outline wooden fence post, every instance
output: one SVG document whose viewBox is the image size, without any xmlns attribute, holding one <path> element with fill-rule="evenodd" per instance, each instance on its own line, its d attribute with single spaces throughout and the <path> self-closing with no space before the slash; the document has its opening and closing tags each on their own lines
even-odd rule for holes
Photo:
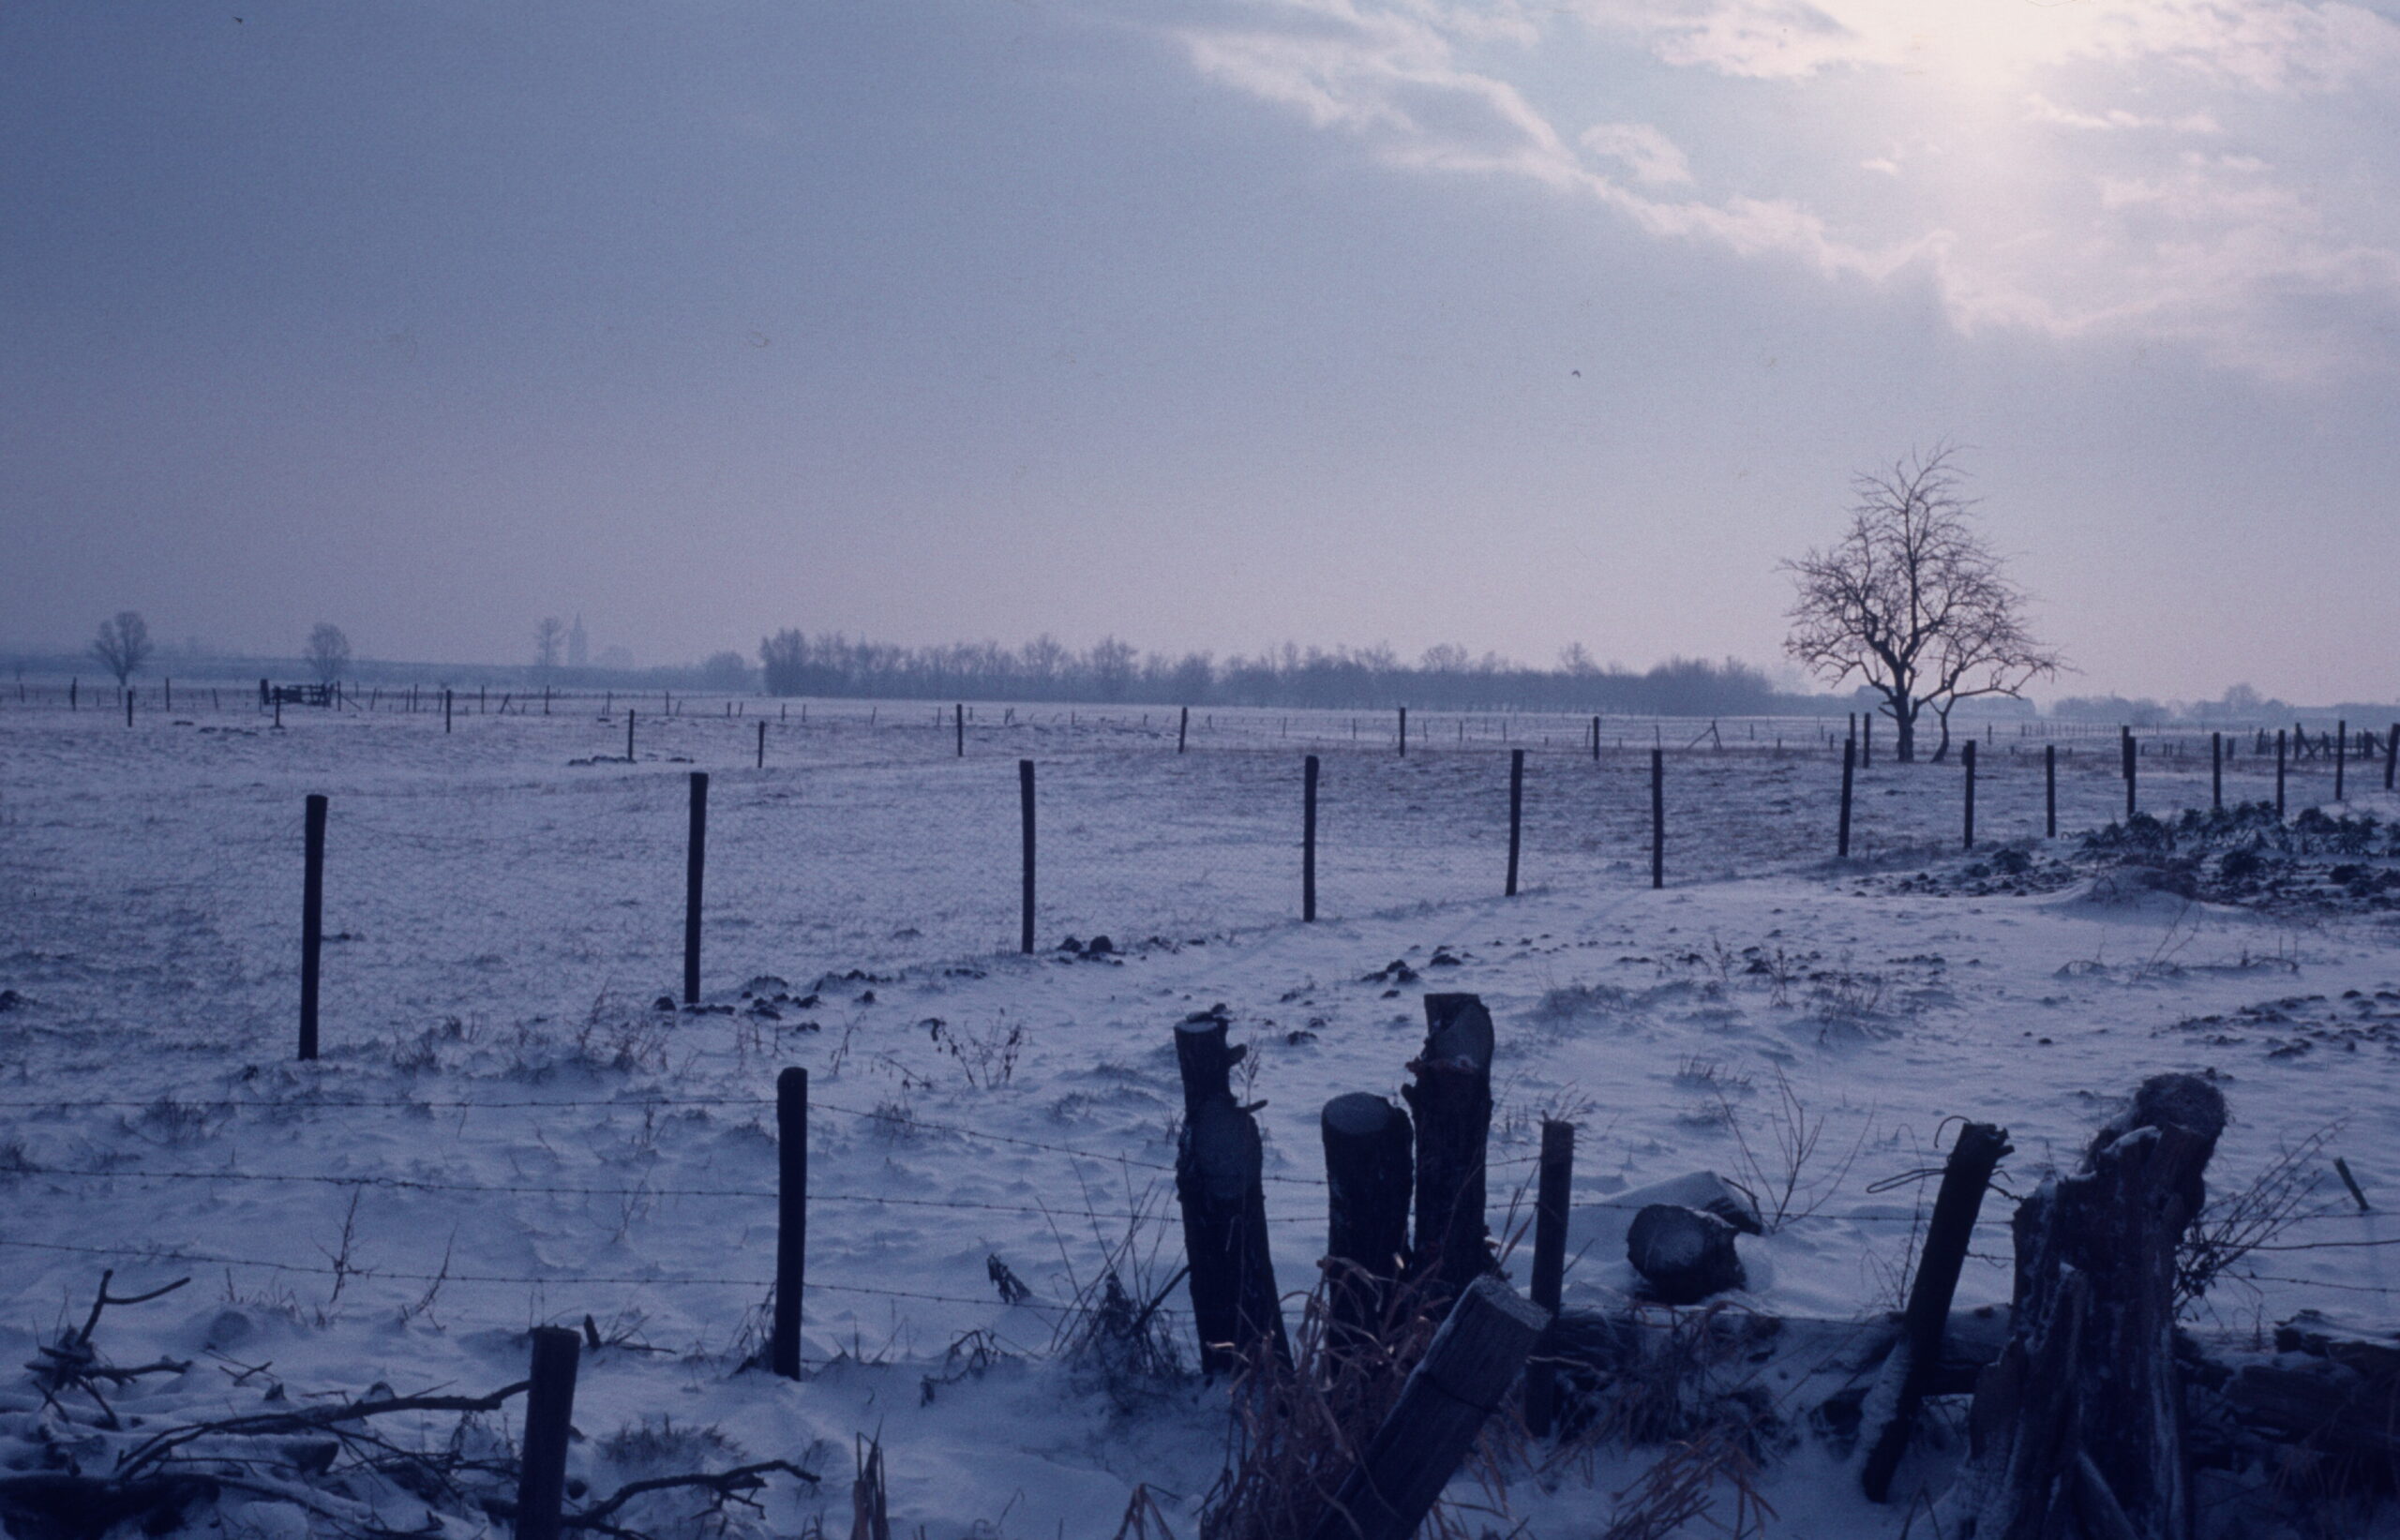
<svg viewBox="0 0 2400 1540">
<path fill-rule="evenodd" d="M 1838 858 L 1847 859 L 1850 853 L 1852 809 L 1853 786 L 1857 743 L 1854 738 L 1844 740 L 1838 836 Z"/>
<path fill-rule="evenodd" d="M 1860 767 L 1864 769 L 1871 766 L 1872 731 L 1874 712 L 1870 710 L 1861 714 L 1860 751 Z"/>
<path fill-rule="evenodd" d="M 1591 757 L 1597 763 L 1600 758 L 1601 719 L 1598 714 L 1591 719 Z"/>
<path fill-rule="evenodd" d="M 2057 798 L 2057 749 L 2055 743 L 2045 743 L 2046 836 L 2055 840 L 2058 830 Z"/>
<path fill-rule="evenodd" d="M 1652 827 L 1651 876 L 1653 890 L 1664 889 L 1664 842 L 1663 749 L 1655 746 L 1651 752 L 1651 823 Z"/>
<path fill-rule="evenodd" d="M 1407 753 L 1407 707 L 1403 705 L 1398 708 L 1398 749 L 1399 756 L 1405 757 Z"/>
<path fill-rule="evenodd" d="M 2221 811 L 2223 807 L 2223 733 L 2216 731 L 2212 732 L 2212 811 Z"/>
<path fill-rule="evenodd" d="M 1186 753 L 1190 714 L 1188 705 L 1180 708 L 1178 721 L 1178 755 Z"/>
<path fill-rule="evenodd" d="M 2287 746 L 2286 729 L 2279 727 L 2276 729 L 2275 803 L 2278 819 L 2282 821 L 2286 815 Z"/>
<path fill-rule="evenodd" d="M 129 686 L 124 690 L 124 700 L 126 725 L 129 728 L 134 725 L 134 691 Z"/>
<path fill-rule="evenodd" d="M 1508 840 L 1505 896 L 1517 896 L 1519 877 L 1525 750 L 1519 748 L 1510 751 Z"/>
<path fill-rule="evenodd" d="M 757 752 L 755 768 L 762 770 L 763 766 L 767 725 L 763 716 L 757 724 Z"/>
<path fill-rule="evenodd" d="M 805 1276 L 809 1074 L 805 1068 L 788 1067 L 780 1071 L 776 1083 L 779 1185 L 775 1285 L 772 1347 L 773 1374 L 795 1381 L 801 1377 L 801 1338 Z"/>
<path fill-rule="evenodd" d="M 1021 818 L 1021 952 L 1030 955 L 1035 948 L 1036 858 L 1035 769 L 1032 759 L 1020 759 L 1019 779 Z"/>
<path fill-rule="evenodd" d="M 561 1540 L 567 1449 L 580 1346 L 580 1336 L 570 1327 L 544 1326 L 532 1330 L 531 1378 L 526 1413 L 515 1529 L 516 1540 Z"/>
<path fill-rule="evenodd" d="M 1310 1540 L 1410 1540 L 1491 1413 L 1498 1407 L 1549 1318 L 1543 1308 L 1519 1297 L 1496 1278 L 1483 1278 L 1459 1296 L 1394 1403 L 1310 1534 Z"/>
<path fill-rule="evenodd" d="M 954 703 L 955 757 L 964 758 L 964 702 Z"/>
<path fill-rule="evenodd" d="M 2337 731 L 2335 742 L 2335 763 L 2334 800 L 2338 801 L 2345 800 L 2346 766 L 2348 746 L 2347 719 L 2337 721 Z"/>
<path fill-rule="evenodd" d="M 1301 921 L 1314 921 L 1317 915 L 1317 755 L 1301 759 Z"/>
<path fill-rule="evenodd" d="M 1863 1430 L 1868 1451 L 1862 1473 L 1862 1488 L 1871 1502 L 1886 1502 L 1895 1472 L 1912 1436 L 1915 1416 L 1938 1367 L 1951 1306 L 1985 1191 L 2000 1159 L 2011 1152 L 2005 1130 L 1991 1124 L 1965 1123 L 1947 1160 L 1903 1317 L 1902 1337 L 1882 1370 L 1886 1380 L 1897 1380 L 1898 1397 L 1889 1418 L 1880 1428 Z"/>
<path fill-rule="evenodd" d="M 705 858 L 707 806 L 709 778 L 706 772 L 693 771 L 689 777 L 689 800 L 683 970 L 683 994 L 685 1005 L 697 1005 L 699 999 L 703 877 Z"/>
<path fill-rule="evenodd" d="M 1575 1127 L 1569 1122 L 1543 1119 L 1535 1212 L 1536 1233 L 1529 1288 L 1531 1303 L 1553 1317 L 1558 1309 L 1562 1296 L 1564 1258 L 1572 1174 Z M 1554 1418 L 1556 1383 L 1554 1368 L 1549 1361 L 1538 1357 L 1527 1365 L 1523 1404 L 1527 1428 L 1536 1438 L 1551 1434 Z"/>
<path fill-rule="evenodd" d="M 1330 1328 L 1342 1337 L 1375 1334 L 1388 1304 L 1388 1290 L 1406 1263 L 1408 1216 L 1413 1181 L 1413 1132 L 1407 1113 L 1382 1097 L 1356 1091 L 1333 1098 L 1322 1109 L 1320 1126 L 1328 1188 L 1328 1277 Z"/>
<path fill-rule="evenodd" d="M 1413 1272 L 1444 1299 L 1453 1298 L 1492 1267 L 1485 1214 L 1493 1024 L 1480 998 L 1473 994 L 1429 994 L 1423 997 L 1429 1031 L 1419 1054 L 1408 1067 L 1415 1081 L 1401 1091 L 1414 1115 L 1417 1130 L 1416 1218 Z"/>
<path fill-rule="evenodd" d="M 1964 798 L 1963 849 L 1972 851 L 1975 842 L 1976 742 L 1970 738 L 1962 744 L 1961 755 Z"/>
<path fill-rule="evenodd" d="M 2084 1534 L 2173 1539 L 2191 1534 L 2193 1521 L 2176 1341 L 2178 1246 L 2202 1203 L 2204 1172 L 2226 1121 L 2225 1099 L 2215 1086 L 2196 1075 L 2170 1074 L 2146 1080 L 2126 1110 L 2099 1131 L 2075 1173 L 2048 1180 L 2018 1206 L 2013 1223 L 2017 1278 L 2009 1344 L 1979 1383 L 1970 1422 L 1983 1433 L 1952 1503 L 1964 1522 L 1951 1530 L 1990 1538 L 2064 1533 L 2071 1511 Z"/>
<path fill-rule="evenodd" d="M 2385 790 L 2392 791 L 2395 789 L 2395 767 L 2400 767 L 2400 722 L 2395 722 L 2391 727 L 2385 741 L 2384 772 L 2383 782 Z"/>
<path fill-rule="evenodd" d="M 1175 1038 L 1186 1107 L 1176 1163 L 1176 1186 L 1183 1220 L 1190 1292 L 1204 1373 L 1235 1371 L 1264 1341 L 1282 1362 L 1289 1363 L 1290 1352 L 1274 1279 L 1263 1198 L 1263 1144 L 1252 1113 L 1234 1101 L 1228 1076 L 1246 1050 L 1225 1044 L 1226 1018 L 1205 1011 L 1178 1024 Z"/>
<path fill-rule="evenodd" d="M 443 687 L 442 695 L 443 731 L 448 735 L 452 730 L 453 705 L 452 691 L 447 687 Z"/>
<path fill-rule="evenodd" d="M 169 713 L 172 711 L 172 677 L 162 677 L 162 710 Z"/>
<path fill-rule="evenodd" d="M 2137 746 L 2129 726 L 2121 727 L 2121 769 L 2125 789 L 2125 818 L 2128 826 L 2137 814 L 2138 755 Z"/>
<path fill-rule="evenodd" d="M 304 858 L 300 1021 L 298 1058 L 311 1062 L 319 1057 L 319 1000 L 321 975 L 322 881 L 328 800 L 323 794 L 309 794 L 305 800 Z"/>
</svg>

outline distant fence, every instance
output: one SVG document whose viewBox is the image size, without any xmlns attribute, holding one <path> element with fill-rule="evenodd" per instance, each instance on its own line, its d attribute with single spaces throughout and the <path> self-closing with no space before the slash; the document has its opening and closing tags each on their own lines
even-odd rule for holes
<svg viewBox="0 0 2400 1540">
<path fill-rule="evenodd" d="M 262 780 L 175 810 L 98 811 L 98 825 L 17 830 L 19 911 L 0 931 L 35 949 L 68 942 L 123 993 L 155 992 L 165 1019 L 202 1008 L 273 1031 L 308 983 L 328 1042 L 415 1029 L 445 1020 L 578 1019 L 599 1003 L 697 1005 L 760 976 L 790 980 L 795 998 L 818 974 L 979 960 L 1105 934 L 1115 946 L 1188 943 L 1296 920 L 1340 920 L 1508 897 L 1715 880 L 2089 829 L 2144 811 L 2272 800 L 2292 811 L 2391 784 L 2391 732 L 2288 729 L 2052 740 L 1987 724 L 1949 765 L 1893 766 L 1886 732 L 1849 740 L 1840 721 L 1666 722 L 1568 717 L 941 708 L 657 696 L 654 715 L 617 695 L 512 697 L 444 700 L 373 690 L 306 720 L 361 738 L 265 737 L 220 751 L 246 766 L 307 765 L 338 779 L 391 768 L 327 800 L 313 841 L 302 807 Z M 215 721 L 182 711 L 135 721 L 258 735 L 255 693 Z M 90 858 L 92 838 L 140 858 L 138 875 Z M 302 920 L 304 890 L 317 893 L 313 940 Z"/>
</svg>

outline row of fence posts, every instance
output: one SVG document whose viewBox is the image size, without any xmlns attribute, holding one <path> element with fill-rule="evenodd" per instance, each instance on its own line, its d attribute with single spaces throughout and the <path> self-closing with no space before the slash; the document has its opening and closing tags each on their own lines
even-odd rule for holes
<svg viewBox="0 0 2400 1540">
<path fill-rule="evenodd" d="M 307 798 L 302 941 L 301 1058 L 316 1058 L 326 799 L 314 793 Z M 692 771 L 689 785 L 682 995 L 686 1006 L 699 1002 L 709 772 Z M 1020 952 L 1036 950 L 1037 836 L 1035 760 L 1018 761 L 1021 825 Z M 1312 924 L 1317 918 L 1317 848 L 1320 759 L 1311 755 L 1304 756 L 1301 858 L 1301 920 Z M 1519 895 L 1526 750 L 1510 750 L 1508 840 L 1504 896 Z M 1836 855 L 1844 860 L 1851 855 L 1856 770 L 1867 762 L 1865 731 L 1843 743 Z M 1650 750 L 1650 887 L 1665 887 L 1664 750 Z M 1962 847 L 1976 848 L 1977 743 L 1970 737 L 1960 747 L 1963 789 Z M 2138 747 L 2130 728 L 2121 729 L 2121 763 L 2128 821 L 2138 812 Z M 2044 745 L 2046 836 L 2058 836 L 2057 748 Z M 2223 808 L 2223 744 L 2221 734 L 2212 736 L 2212 806 Z M 2276 816 L 2285 815 L 2287 758 L 2283 730 L 2277 730 Z M 2385 750 L 2385 785 L 2392 785 L 2400 744 L 2400 724 Z M 625 721 L 627 763 L 634 760 L 636 714 L 629 707 Z M 766 724 L 758 725 L 758 762 L 763 766 Z"/>
</svg>

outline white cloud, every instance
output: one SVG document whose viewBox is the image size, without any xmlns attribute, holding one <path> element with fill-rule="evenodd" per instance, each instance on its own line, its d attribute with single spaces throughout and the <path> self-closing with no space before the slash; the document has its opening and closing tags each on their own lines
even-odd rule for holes
<svg viewBox="0 0 2400 1540">
<path fill-rule="evenodd" d="M 2305 374 L 2356 357 L 2328 303 L 2375 310 L 2383 330 L 2400 310 L 2400 204 L 2377 157 L 2327 119 L 2400 77 L 2400 26 L 2352 4 L 2295 1 L 2128 0 L 2108 7 L 1973 0 L 1932 10 L 1917 0 L 1577 0 L 1536 12 L 1515 0 L 1258 0 L 1193 15 L 1177 33 L 1201 74 L 1354 140 L 1393 166 L 1525 179 L 1613 212 L 1646 232 L 1879 282 L 1912 269 L 1931 277 L 1956 327 L 2189 341 L 2228 364 L 2272 374 Z M 1604 121 L 1570 140 L 1536 98 L 1537 83 L 1557 95 L 1562 50 L 1593 80 L 1628 42 L 1651 55 L 1689 99 L 1673 140 L 1653 123 Z M 1722 187 L 1696 178 L 1686 144 L 1728 171 Z M 1735 124 L 1787 125 L 1771 142 L 1746 142 Z M 1730 111 L 1756 93 L 1773 93 L 1778 112 Z"/>
<path fill-rule="evenodd" d="M 1648 184 L 1689 184 L 1693 180 L 1685 153 L 1651 124 L 1600 124 L 1585 130 L 1578 141 L 1588 152 L 1623 162 L 1640 181 Z"/>
</svg>

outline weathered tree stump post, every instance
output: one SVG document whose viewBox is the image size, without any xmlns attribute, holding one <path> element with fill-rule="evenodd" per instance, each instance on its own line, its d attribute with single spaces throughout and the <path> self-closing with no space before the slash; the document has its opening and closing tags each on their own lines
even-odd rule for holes
<svg viewBox="0 0 2400 1540">
<path fill-rule="evenodd" d="M 1884 1382 L 1898 1391 L 1889 1414 L 1880 1428 L 1865 1428 L 1868 1452 L 1862 1473 L 1862 1488 L 1871 1502 L 1886 1502 L 1894 1474 L 1912 1432 L 1916 1414 L 1938 1366 L 1951 1305 L 1986 1189 L 2000 1159 L 2011 1152 L 2005 1129 L 1988 1124 L 1965 1123 L 1948 1159 L 1904 1313 L 1902 1338 L 1883 1368 Z"/>
<path fill-rule="evenodd" d="M 1492 1104 L 1490 1081 L 1495 1031 L 1481 999 L 1472 994 L 1432 994 L 1423 998 L 1429 1029 L 1420 1055 L 1408 1066 L 1415 1082 L 1402 1089 L 1417 1125 L 1416 1219 L 1412 1270 L 1442 1301 L 1453 1298 L 1492 1268 L 1485 1215 L 1488 1136 Z"/>
<path fill-rule="evenodd" d="M 1406 1264 L 1409 1205 L 1413 1186 L 1413 1133 L 1407 1113 L 1382 1097 L 1354 1092 L 1334 1098 L 1323 1107 L 1320 1123 L 1328 1187 L 1328 1275 L 1331 1333 L 1339 1349 L 1342 1338 L 1376 1332 L 1388 1304 L 1390 1288 Z"/>
<path fill-rule="evenodd" d="M 1201 1013 L 1178 1025 L 1176 1042 L 1187 1114 L 1178 1143 L 1176 1175 L 1189 1268 L 1189 1287 L 1204 1372 L 1231 1373 L 1265 1340 L 1284 1363 L 1290 1355 L 1269 1250 L 1263 1196 L 1263 1144 L 1252 1112 L 1236 1102 L 1229 1085 L 1230 1072 L 1246 1050 L 1226 1045 L 1227 1022 L 1222 1014 Z"/>
<path fill-rule="evenodd" d="M 1542 1123 L 1536 1204 L 1536 1235 L 1529 1287 L 1532 1303 L 1554 1317 L 1562 1299 L 1564 1260 L 1574 1149 L 1574 1125 L 1546 1117 Z M 1527 1429 L 1537 1437 L 1547 1437 L 1552 1431 L 1556 1397 L 1556 1378 L 1552 1363 L 1538 1358 L 1527 1365 L 1523 1403 Z"/>
<path fill-rule="evenodd" d="M 2141 1084 L 2127 1111 L 2100 1129 L 2077 1173 L 2048 1180 L 2019 1206 L 2014 1220 L 2017 1279 L 2009 1346 L 1979 1383 L 1971 1420 L 1973 1454 L 1945 1504 L 1942 1533 L 1968 1540 L 2032 1540 L 2064 1533 L 2071 1515 L 2085 1535 L 2189 1540 L 2193 1523 L 2175 1344 L 2177 1245 L 2204 1201 L 2203 1173 L 2227 1119 L 2224 1098 L 2209 1081 L 2179 1074 L 2153 1077 Z"/>
<path fill-rule="evenodd" d="M 519 1540 L 560 1540 L 572 1411 L 580 1347 L 578 1333 L 569 1327 L 533 1327 L 530 1386 L 526 1411 L 515 1532 Z"/>
<path fill-rule="evenodd" d="M 1457 1299 L 1394 1404 L 1311 1533 L 1311 1540 L 1410 1540 L 1486 1421 L 1501 1402 L 1551 1313 L 1513 1293 L 1496 1277 L 1479 1278 Z"/>
</svg>

